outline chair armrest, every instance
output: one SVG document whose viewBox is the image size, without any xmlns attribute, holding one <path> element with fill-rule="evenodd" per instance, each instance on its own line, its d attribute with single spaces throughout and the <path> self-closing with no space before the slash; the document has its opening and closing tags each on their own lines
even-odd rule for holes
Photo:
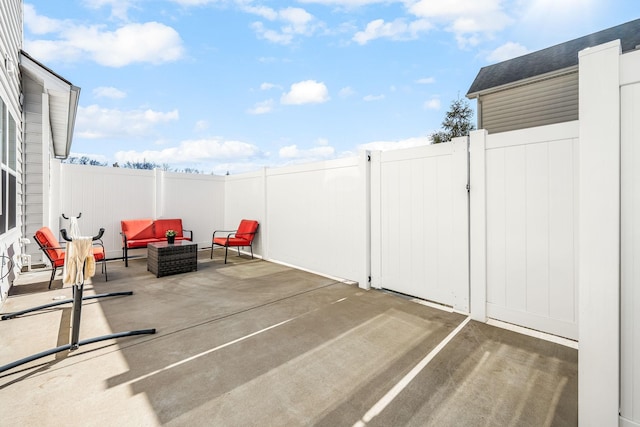
<svg viewBox="0 0 640 427">
<path fill-rule="evenodd" d="M 123 247 L 127 247 L 127 237 L 125 233 L 121 231 L 120 234 L 122 236 L 123 242 Z"/>
<path fill-rule="evenodd" d="M 231 236 L 237 232 L 237 230 L 217 230 L 213 232 L 212 240 L 215 239 L 215 234 L 218 233 L 230 233 L 227 235 L 227 239 Z"/>
<path fill-rule="evenodd" d="M 193 231 L 191 230 L 184 229 L 182 230 L 183 232 L 183 236 L 187 231 L 190 234 L 189 239 L 189 240 L 193 241 Z"/>
<path fill-rule="evenodd" d="M 66 250 L 66 247 L 57 247 L 41 246 L 40 249 L 42 250 L 46 250 L 57 249 Z"/>
</svg>

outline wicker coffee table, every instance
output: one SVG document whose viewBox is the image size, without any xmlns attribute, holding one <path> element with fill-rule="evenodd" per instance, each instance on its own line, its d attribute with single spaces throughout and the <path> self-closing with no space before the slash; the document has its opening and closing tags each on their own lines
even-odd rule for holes
<svg viewBox="0 0 640 427">
<path fill-rule="evenodd" d="M 190 241 L 179 241 L 173 244 L 169 244 L 165 242 L 153 243 L 148 244 L 148 248 L 147 269 L 158 277 L 175 274 L 193 271 L 197 271 L 197 244 Z"/>
</svg>

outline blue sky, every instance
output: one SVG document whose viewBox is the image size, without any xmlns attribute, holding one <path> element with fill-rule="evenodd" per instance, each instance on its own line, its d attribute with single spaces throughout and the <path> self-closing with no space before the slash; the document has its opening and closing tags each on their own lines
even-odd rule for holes
<svg viewBox="0 0 640 427">
<path fill-rule="evenodd" d="M 209 174 L 239 173 L 270 167 L 351 156 L 365 149 L 389 149 L 427 144 L 429 135 L 438 130 L 451 101 L 464 96 L 481 67 L 640 18 L 639 0 L 311 0 L 289 1 L 214 0 L 66 0 L 62 3 L 49 0 L 30 0 L 24 4 L 24 51 L 82 89 L 71 156 L 87 156 L 103 162 L 150 161 L 176 169 L 193 168 Z"/>
</svg>

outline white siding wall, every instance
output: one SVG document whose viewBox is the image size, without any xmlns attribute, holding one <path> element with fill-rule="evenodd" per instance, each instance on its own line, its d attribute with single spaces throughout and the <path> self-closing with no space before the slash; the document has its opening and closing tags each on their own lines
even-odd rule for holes
<svg viewBox="0 0 640 427">
<path fill-rule="evenodd" d="M 12 258 L 14 268 L 11 272 L 4 270 L 8 264 L 3 263 L 2 274 L 3 278 L 0 282 L 0 301 L 4 301 L 7 296 L 9 288 L 17 272 L 17 267 L 21 250 L 18 241 L 21 236 L 22 188 L 22 135 L 23 131 L 22 120 L 22 113 L 19 99 L 20 95 L 20 86 L 19 53 L 22 46 L 22 0 L 2 0 L 0 4 L 0 49 L 0 98 L 4 103 L 8 112 L 16 124 L 16 171 L 17 176 L 16 191 L 16 227 L 0 236 L 0 246 L 5 249 L 0 255 Z M 0 194 L 5 193 L 1 189 Z"/>
<path fill-rule="evenodd" d="M 640 51 L 624 55 L 623 67 L 621 71 L 623 80 L 621 90 L 621 209 L 621 376 L 621 426 L 640 426 L 640 215 L 640 119 Z"/>
<path fill-rule="evenodd" d="M 578 116 L 578 73 L 575 71 L 570 73 L 485 95 L 480 96 L 479 101 L 481 109 L 479 128 L 483 128 L 491 134 L 577 120 Z"/>
<path fill-rule="evenodd" d="M 2 24 L 0 27 L 0 53 L 2 56 L 0 64 L 0 94 L 5 103 L 9 107 L 14 118 L 17 122 L 21 122 L 21 114 L 19 100 L 20 91 L 19 70 L 19 52 L 22 47 L 22 0 L 3 0 L 0 4 L 0 21 Z M 5 55 L 9 60 L 13 69 L 13 74 L 9 73 L 7 69 L 8 63 L 5 63 Z"/>
</svg>

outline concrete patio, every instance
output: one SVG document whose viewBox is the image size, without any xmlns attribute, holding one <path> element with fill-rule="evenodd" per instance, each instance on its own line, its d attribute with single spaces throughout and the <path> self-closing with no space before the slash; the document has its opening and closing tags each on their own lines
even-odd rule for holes
<svg viewBox="0 0 640 427">
<path fill-rule="evenodd" d="M 365 291 L 352 284 L 232 253 L 225 266 L 221 250 L 210 260 L 208 250 L 199 252 L 198 271 L 158 279 L 146 270 L 146 258 L 131 259 L 129 269 L 120 261 L 108 262 L 109 282 L 98 271 L 91 285 L 85 285 L 85 294 L 132 290 L 134 295 L 85 301 L 82 313 L 80 339 L 135 329 L 156 328 L 157 334 L 121 338 L 82 346 L 76 351 L 49 356 L 0 374 L 0 391 L 4 426 L 125 426 L 185 425 L 248 426 L 546 426 L 577 425 L 577 349 L 469 320 L 464 315 L 431 307 L 401 296 L 377 290 Z M 70 341 L 70 304 L 0 322 L 0 366 Z M 71 287 L 63 287 L 58 276 L 51 290 L 47 290 L 49 271 L 24 273 L 14 285 L 13 292 L 2 308 L 5 314 L 71 296 Z"/>
</svg>

